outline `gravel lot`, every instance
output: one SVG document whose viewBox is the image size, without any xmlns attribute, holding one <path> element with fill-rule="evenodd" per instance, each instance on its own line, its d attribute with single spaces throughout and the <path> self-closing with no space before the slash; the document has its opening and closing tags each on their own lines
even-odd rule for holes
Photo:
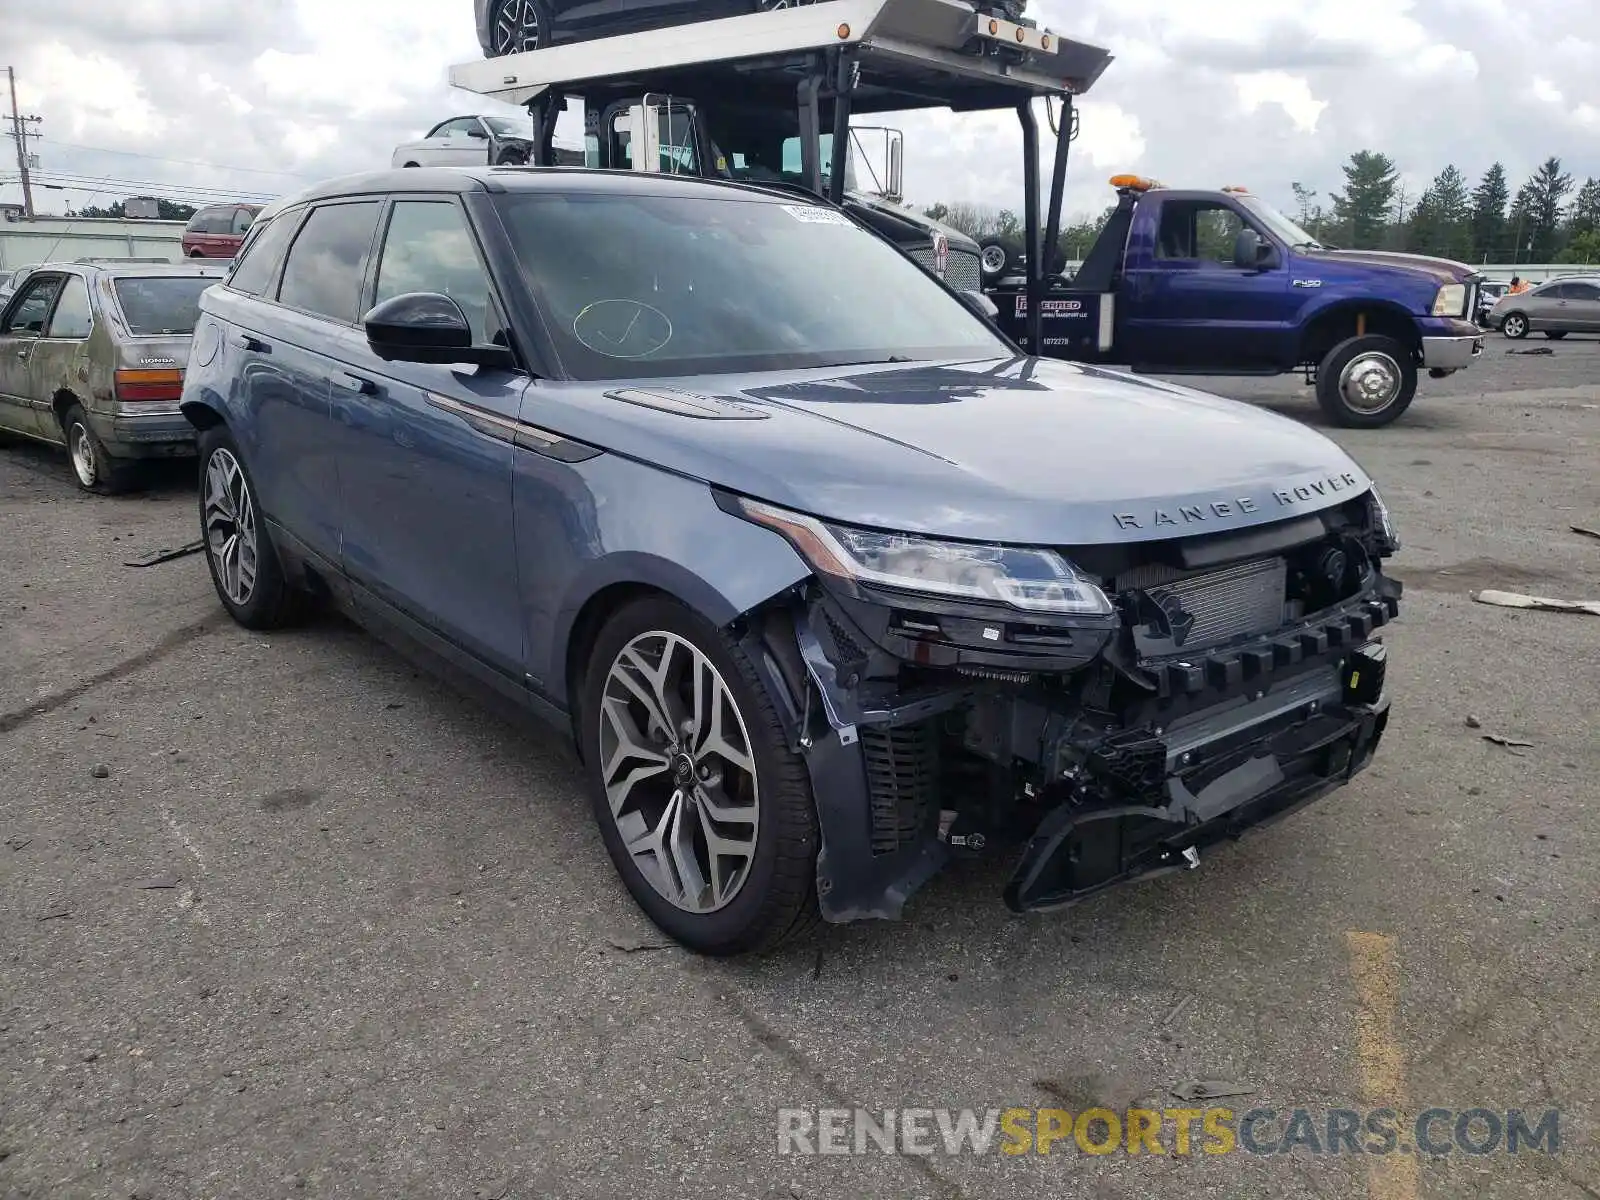
<svg viewBox="0 0 1600 1200">
<path fill-rule="evenodd" d="M 1406 545 L 1393 568 L 1409 588 L 1401 620 L 1388 631 L 1395 716 L 1377 764 L 1347 790 L 1179 875 L 1131 887 L 1057 917 L 1011 918 L 997 897 L 1007 863 L 967 863 L 934 881 L 900 924 L 839 927 L 763 961 L 710 964 L 660 945 L 611 872 L 564 746 L 441 684 L 337 620 L 264 638 L 225 623 L 200 558 L 133 570 L 123 559 L 194 536 L 191 478 L 176 471 L 139 497 L 81 498 L 57 456 L 14 444 L 0 454 L 0 1197 L 172 1197 L 1010 1197 L 1600 1197 L 1600 989 L 1595 928 L 1600 889 L 1600 618 L 1486 608 L 1468 594 L 1484 586 L 1600 600 L 1600 544 L 1568 526 L 1600 527 L 1600 342 L 1568 338 L 1548 356 L 1514 355 L 1494 336 L 1481 365 L 1423 391 L 1400 426 L 1339 437 L 1383 484 Z M 1192 1079 L 1229 1080 L 1250 1091 L 1229 1107 L 1561 1108 L 1562 1153 L 1385 1159 L 1307 1154 L 778 1157 L 779 1106 L 1123 1107 Z M 1316 421 L 1307 389 L 1282 379 L 1202 383 Z M 1521 752 L 1489 743 L 1485 732 L 1533 743 Z"/>
</svg>

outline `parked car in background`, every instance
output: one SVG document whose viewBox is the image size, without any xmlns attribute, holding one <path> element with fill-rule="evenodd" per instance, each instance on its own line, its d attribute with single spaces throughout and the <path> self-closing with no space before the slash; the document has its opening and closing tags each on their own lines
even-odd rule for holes
<svg viewBox="0 0 1600 1200">
<path fill-rule="evenodd" d="M 403 168 L 438 166 L 525 165 L 533 156 L 533 130 L 531 118 L 497 115 L 462 115 L 440 122 L 421 138 L 396 147 L 391 157 L 391 166 Z M 584 155 L 582 148 L 556 143 L 557 165 L 584 165 Z"/>
<path fill-rule="evenodd" d="M 1509 292 L 1510 283 L 1502 281 L 1484 281 L 1480 286 L 1478 300 L 1478 325 L 1486 327 L 1492 327 L 1491 313 L 1497 301 Z"/>
<path fill-rule="evenodd" d="M 575 735 L 605 846 L 632 896 L 663 930 L 699 952 L 727 955 L 772 944 L 823 918 L 891 918 L 952 853 L 1016 853 L 1005 902 L 1016 911 L 1056 909 L 1126 880 L 1198 863 L 1201 850 L 1337 789 L 1370 762 L 1389 717 L 1383 651 L 1369 636 L 1398 612 L 1399 587 L 1382 570 L 1398 542 L 1371 479 L 1328 437 L 1274 414 L 1172 385 L 1019 354 L 983 317 L 982 298 L 960 296 L 840 210 L 779 188 L 645 173 L 423 168 L 329 181 L 262 217 L 226 283 L 205 293 L 182 408 L 201 436 L 200 524 L 220 603 L 245 628 L 273 628 L 324 596 L 387 636 L 423 648 Z"/>
<path fill-rule="evenodd" d="M 114 493 L 134 485 L 140 459 L 194 454 L 194 431 L 177 408 L 201 293 L 227 273 L 221 264 L 158 264 L 99 260 L 34 266 L 16 294 L 0 310 L 0 431 L 66 447 L 78 485 L 89 492 Z"/>
<path fill-rule="evenodd" d="M 1600 333 L 1600 277 L 1567 276 L 1550 281 L 1520 293 L 1503 295 L 1490 310 L 1490 323 L 1510 339 L 1522 339 L 1535 330 L 1553 340 L 1563 338 L 1569 333 Z"/>
<path fill-rule="evenodd" d="M 205 258 L 233 258 L 262 205 L 239 203 L 210 206 L 199 210 L 188 222 L 181 239 L 184 257 Z"/>
</svg>

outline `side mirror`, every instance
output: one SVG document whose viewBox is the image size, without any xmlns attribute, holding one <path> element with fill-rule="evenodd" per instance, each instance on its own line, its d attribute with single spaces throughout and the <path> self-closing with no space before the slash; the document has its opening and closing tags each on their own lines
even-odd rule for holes
<svg viewBox="0 0 1600 1200">
<path fill-rule="evenodd" d="M 982 292 L 972 291 L 962 291 L 957 294 L 963 302 L 979 316 L 990 321 L 997 319 L 999 311 L 993 300 Z"/>
<path fill-rule="evenodd" d="M 368 342 L 375 354 L 386 361 L 445 364 L 509 365 L 510 353 L 500 346 L 475 346 L 469 320 L 459 305 L 449 296 L 436 293 L 407 293 L 384 300 L 364 315 L 363 324 Z"/>
<path fill-rule="evenodd" d="M 467 137 L 480 140 L 487 140 L 489 135 L 482 127 L 475 127 L 467 130 Z"/>
<path fill-rule="evenodd" d="M 1234 266 L 1246 269 L 1256 269 L 1266 264 L 1271 257 L 1272 245 L 1252 229 L 1243 228 L 1236 237 L 1233 255 Z"/>
</svg>

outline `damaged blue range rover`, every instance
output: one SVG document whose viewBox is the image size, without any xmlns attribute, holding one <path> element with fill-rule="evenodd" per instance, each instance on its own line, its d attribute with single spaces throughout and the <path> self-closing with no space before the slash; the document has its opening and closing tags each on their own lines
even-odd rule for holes
<svg viewBox="0 0 1600 1200">
<path fill-rule="evenodd" d="M 1386 727 L 1385 655 L 1373 632 L 1396 616 L 1401 588 L 1382 569 L 1398 542 L 1372 480 L 1333 442 L 1293 421 L 1180 387 L 1021 354 L 965 299 L 835 209 L 757 186 L 621 173 L 484 169 L 399 171 L 329 182 L 261 215 L 226 282 L 205 294 L 182 403 L 201 440 L 200 516 L 220 601 L 246 627 L 274 627 L 324 601 L 553 719 L 575 735 L 608 853 L 635 900 L 664 931 L 701 953 L 733 954 L 777 943 L 813 919 L 892 918 L 952 854 L 1014 855 L 1004 900 L 1014 911 L 1060 908 L 1123 881 L 1198 863 L 1201 850 L 1335 790 L 1368 764 Z"/>
</svg>

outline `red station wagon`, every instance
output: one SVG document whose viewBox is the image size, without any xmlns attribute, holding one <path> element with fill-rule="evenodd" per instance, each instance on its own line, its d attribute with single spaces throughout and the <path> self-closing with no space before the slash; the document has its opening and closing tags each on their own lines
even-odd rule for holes
<svg viewBox="0 0 1600 1200">
<path fill-rule="evenodd" d="M 182 250 L 186 257 L 233 258 L 260 209 L 261 205 L 240 203 L 210 206 L 199 210 L 190 220 L 182 236 Z"/>
</svg>

